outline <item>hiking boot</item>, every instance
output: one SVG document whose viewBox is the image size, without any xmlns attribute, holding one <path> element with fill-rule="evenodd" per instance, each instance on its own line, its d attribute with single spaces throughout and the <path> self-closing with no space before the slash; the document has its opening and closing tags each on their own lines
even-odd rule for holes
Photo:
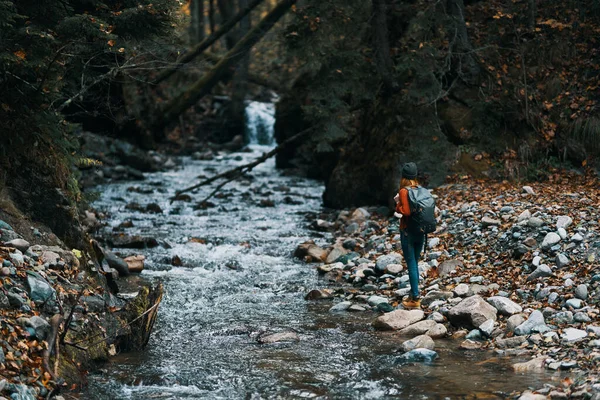
<svg viewBox="0 0 600 400">
<path fill-rule="evenodd" d="M 402 304 L 405 309 L 419 309 L 421 306 L 421 300 L 417 298 L 418 299 L 414 299 L 409 297 L 409 298 L 406 299 L 402 301 Z"/>
</svg>

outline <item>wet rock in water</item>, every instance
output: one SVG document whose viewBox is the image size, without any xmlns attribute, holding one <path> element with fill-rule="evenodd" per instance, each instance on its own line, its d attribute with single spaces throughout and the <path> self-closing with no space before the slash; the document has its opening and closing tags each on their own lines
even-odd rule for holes
<svg viewBox="0 0 600 400">
<path fill-rule="evenodd" d="M 381 272 L 381 273 L 385 272 L 387 266 L 391 264 L 401 264 L 403 258 L 400 253 L 393 252 L 388 254 L 383 255 L 377 258 L 376 263 L 376 270 Z"/>
<path fill-rule="evenodd" d="M 127 262 L 112 252 L 108 250 L 103 250 L 105 258 L 110 268 L 114 268 L 118 272 L 120 276 L 128 276 L 130 272 L 129 267 Z"/>
<path fill-rule="evenodd" d="M 366 311 L 368 308 L 362 305 L 354 304 L 348 308 L 348 311 L 357 312 L 359 312 Z"/>
<path fill-rule="evenodd" d="M 438 353 L 432 350 L 424 348 L 416 348 L 416 349 L 409 351 L 398 357 L 397 362 L 399 363 L 422 362 L 429 363 L 433 361 L 438 358 Z"/>
<path fill-rule="evenodd" d="M 178 266 L 178 267 L 183 265 L 183 261 L 182 260 L 178 255 L 174 255 L 171 259 L 170 263 L 171 263 L 172 266 Z"/>
<path fill-rule="evenodd" d="M 545 320 L 543 314 L 538 310 L 534 310 L 530 315 L 528 319 L 524 322 L 515 328 L 514 333 L 517 335 L 527 335 L 531 333 L 535 330 L 539 330 L 542 327 L 546 327 Z"/>
<path fill-rule="evenodd" d="M 554 232 L 551 232 L 547 233 L 543 240 L 542 245 L 541 244 L 542 249 L 548 249 L 557 244 L 561 241 L 561 237 L 556 233 Z"/>
<path fill-rule="evenodd" d="M 353 303 L 349 301 L 343 301 L 335 305 L 329 309 L 329 312 L 343 312 L 348 310 L 350 306 L 352 306 Z"/>
<path fill-rule="evenodd" d="M 561 228 L 565 229 L 569 227 L 572 223 L 573 221 L 571 217 L 567 216 L 560 216 L 557 218 L 556 227 L 557 229 L 561 229 Z"/>
<path fill-rule="evenodd" d="M 269 199 L 261 199 L 259 203 L 259 206 L 262 207 L 275 207 L 275 204 L 273 200 Z"/>
<path fill-rule="evenodd" d="M 146 205 L 145 210 L 146 212 L 153 213 L 162 213 L 163 211 L 161 207 L 156 203 L 150 203 Z"/>
<path fill-rule="evenodd" d="M 317 245 L 312 241 L 308 241 L 299 245 L 296 249 L 293 256 L 311 262 L 320 262 L 324 261 L 327 257 L 328 252 Z"/>
<path fill-rule="evenodd" d="M 5 242 L 5 246 L 18 249 L 19 250 L 24 253 L 25 253 L 30 246 L 30 243 L 23 239 L 17 238 L 18 239 L 14 239 L 7 242 Z"/>
<path fill-rule="evenodd" d="M 334 228 L 335 224 L 329 221 L 328 221 L 321 219 L 317 219 L 310 224 L 311 228 L 315 230 L 325 232 L 323 231 L 328 231 Z"/>
<path fill-rule="evenodd" d="M 494 296 L 487 299 L 488 303 L 489 303 L 497 309 L 499 314 L 508 316 L 516 314 L 522 312 L 522 307 L 513 301 L 505 297 L 499 296 Z"/>
<path fill-rule="evenodd" d="M 448 334 L 447 329 L 445 325 L 441 323 L 437 323 L 435 326 L 427 331 L 426 334 L 435 339 L 444 337 Z"/>
<path fill-rule="evenodd" d="M 155 238 L 149 237 L 143 237 L 139 235 L 134 235 L 118 234 L 120 235 L 115 235 L 110 238 L 111 243 L 113 247 L 118 248 L 138 248 L 136 249 L 150 248 L 158 246 L 158 242 Z"/>
<path fill-rule="evenodd" d="M 581 284 L 577 286 L 574 292 L 574 294 L 577 299 L 586 300 L 588 296 L 588 288 L 586 284 Z"/>
<path fill-rule="evenodd" d="M 420 335 L 413 338 L 402 343 L 401 348 L 403 352 L 408 352 L 415 349 L 420 348 L 432 350 L 435 348 L 435 344 L 432 338 L 426 335 Z"/>
<path fill-rule="evenodd" d="M 483 345 L 483 343 L 481 342 L 469 339 L 465 339 L 459 346 L 460 349 L 467 350 L 474 350 L 481 349 Z"/>
<path fill-rule="evenodd" d="M 552 270 L 545 264 L 543 264 L 538 267 L 527 277 L 527 281 L 532 281 L 536 279 L 545 277 L 549 277 L 553 275 Z"/>
<path fill-rule="evenodd" d="M 56 293 L 54 289 L 43 279 L 36 273 L 32 272 L 28 272 L 27 277 L 27 281 L 28 293 L 31 300 L 37 303 L 43 303 L 56 298 Z"/>
<path fill-rule="evenodd" d="M 455 306 L 451 308 L 448 314 L 448 319 L 453 325 L 458 327 L 477 328 L 483 323 L 489 319 L 496 320 L 497 310 L 478 295 L 474 295 L 463 300 Z"/>
<path fill-rule="evenodd" d="M 588 333 L 584 330 L 573 328 L 566 328 L 563 332 L 561 336 L 561 339 L 566 342 L 571 342 L 578 341 L 588 336 Z"/>
<path fill-rule="evenodd" d="M 280 333 L 269 334 L 258 337 L 257 341 L 262 344 L 267 344 L 283 342 L 295 342 L 300 340 L 299 335 L 294 332 L 278 332 Z"/>
<path fill-rule="evenodd" d="M 189 195 L 185 193 L 180 193 L 173 197 L 173 201 L 177 201 L 190 202 L 192 201 L 192 197 Z"/>
<path fill-rule="evenodd" d="M 142 272 L 144 268 L 145 256 L 143 255 L 133 255 L 127 257 L 123 259 L 127 264 L 129 273 L 140 273 Z"/>
<path fill-rule="evenodd" d="M 443 262 L 437 267 L 437 271 L 439 275 L 439 276 L 443 277 L 448 275 L 454 271 L 455 271 L 463 267 L 463 262 L 459 260 L 447 260 Z"/>
<path fill-rule="evenodd" d="M 540 372 L 544 370 L 544 366 L 546 357 L 538 357 L 526 362 L 520 363 L 516 363 L 512 365 L 513 370 L 520 373 L 529 372 Z"/>
<path fill-rule="evenodd" d="M 326 289 L 314 289 L 305 295 L 305 300 L 320 300 L 331 299 L 333 298 L 332 293 L 330 290 Z"/>
<path fill-rule="evenodd" d="M 383 315 L 375 319 L 372 324 L 375 329 L 382 330 L 398 330 L 402 329 L 423 319 L 424 317 L 424 312 L 420 310 L 396 310 Z"/>
</svg>

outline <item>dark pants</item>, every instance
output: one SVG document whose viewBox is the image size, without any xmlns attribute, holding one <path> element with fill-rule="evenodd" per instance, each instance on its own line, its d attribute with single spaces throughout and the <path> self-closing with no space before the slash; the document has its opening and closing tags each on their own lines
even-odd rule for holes
<svg viewBox="0 0 600 400">
<path fill-rule="evenodd" d="M 421 234 L 413 234 L 404 229 L 401 233 L 401 244 L 404 257 L 406 261 L 411 289 L 411 295 L 415 300 L 419 295 L 419 276 L 418 263 L 424 244 L 425 236 Z"/>
</svg>

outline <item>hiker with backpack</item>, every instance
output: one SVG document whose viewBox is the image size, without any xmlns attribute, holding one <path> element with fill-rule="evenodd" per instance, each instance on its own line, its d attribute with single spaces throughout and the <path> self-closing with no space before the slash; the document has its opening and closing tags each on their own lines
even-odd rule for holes
<svg viewBox="0 0 600 400">
<path fill-rule="evenodd" d="M 435 211 L 435 202 L 429 190 L 420 186 L 417 177 L 417 167 L 415 163 L 410 162 L 403 165 L 399 192 L 394 198 L 396 202 L 396 213 L 400 218 L 400 231 L 402 252 L 406 261 L 411 289 L 408 298 L 402 301 L 403 306 L 408 309 L 420 308 L 418 262 L 426 241 L 427 234 L 434 232 L 436 228 Z"/>
</svg>

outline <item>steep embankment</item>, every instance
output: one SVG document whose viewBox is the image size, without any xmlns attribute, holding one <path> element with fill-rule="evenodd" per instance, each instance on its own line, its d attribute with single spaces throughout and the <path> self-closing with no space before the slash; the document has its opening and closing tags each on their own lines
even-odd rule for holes
<svg viewBox="0 0 600 400">
<path fill-rule="evenodd" d="M 597 178 L 553 175 L 552 183 L 523 187 L 485 181 L 461 180 L 434 190 L 440 211 L 438 231 L 429 237 L 426 261 L 420 262 L 423 313 L 406 314 L 399 302 L 409 291 L 408 278 L 401 255 L 397 222 L 359 208 L 353 211 L 342 211 L 334 222 L 316 221 L 316 228 L 334 231 L 336 242 L 329 251 L 307 243 L 300 246 L 296 255 L 327 264 L 316 267 L 330 283 L 345 287 L 340 291 L 315 290 L 306 297 L 312 299 L 339 297 L 341 301 L 332 307 L 331 312 L 374 311 L 385 313 L 373 320 L 374 329 L 393 329 L 408 340 L 401 346 L 405 353 L 416 347 L 437 348 L 437 340 L 451 339 L 448 345 L 471 351 L 494 350 L 499 356 L 525 356 L 532 361 L 512 365 L 516 373 L 555 371 L 563 384 L 538 388 L 537 392 L 556 398 L 597 396 L 600 391 L 599 363 L 600 359 L 600 237 L 598 203 L 600 197 Z M 407 353 L 404 358 L 417 357 L 417 353 Z M 351 283 L 355 288 L 348 288 L 344 282 Z"/>
</svg>

